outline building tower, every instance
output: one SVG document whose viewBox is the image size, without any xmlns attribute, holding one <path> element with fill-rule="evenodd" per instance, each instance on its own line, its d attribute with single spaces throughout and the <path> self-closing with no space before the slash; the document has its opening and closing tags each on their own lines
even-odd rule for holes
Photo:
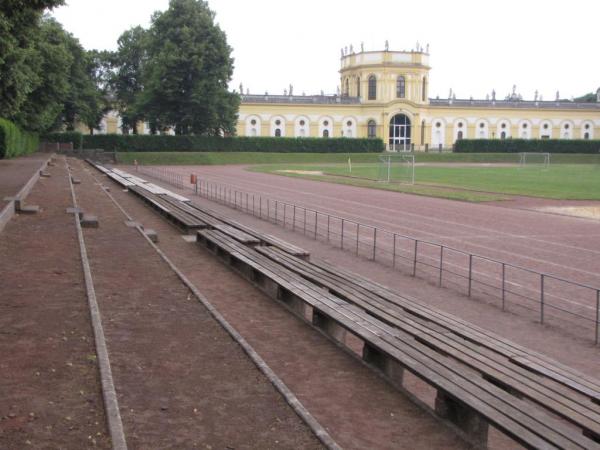
<svg viewBox="0 0 600 450">
<path fill-rule="evenodd" d="M 341 65 L 340 74 L 343 97 L 358 97 L 361 104 L 375 107 L 379 105 L 388 109 L 396 107 L 400 109 L 404 106 L 412 109 L 428 105 L 429 67 L 429 54 L 417 46 L 417 51 L 367 51 L 344 53 L 341 58 Z M 411 135 L 413 130 L 417 124 L 412 124 L 409 115 L 398 113 L 390 117 L 384 117 L 382 132 L 383 136 L 389 136 L 389 149 L 407 150 L 412 142 Z"/>
</svg>

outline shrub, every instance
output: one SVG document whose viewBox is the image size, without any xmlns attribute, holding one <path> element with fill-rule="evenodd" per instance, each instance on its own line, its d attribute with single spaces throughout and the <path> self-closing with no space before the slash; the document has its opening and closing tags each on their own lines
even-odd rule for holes
<svg viewBox="0 0 600 450">
<path fill-rule="evenodd" d="M 223 138 L 219 137 L 187 135 L 181 136 L 159 135 L 121 135 L 113 134 L 99 135 L 82 135 L 82 149 L 102 149 L 106 151 L 129 152 L 169 152 L 173 151 L 186 152 L 265 152 L 298 153 L 308 152 L 313 153 L 349 153 L 380 152 L 384 150 L 383 141 L 379 139 L 319 138 L 250 137 L 231 137 Z M 55 142 L 73 142 L 73 136 L 64 137 L 60 135 L 51 135 Z M 74 148 L 78 148 L 74 142 Z"/>
<path fill-rule="evenodd" d="M 578 140 L 556 139 L 534 139 L 530 140 L 522 139 L 507 139 L 503 140 L 493 139 L 482 139 L 468 140 L 458 140 L 455 144 L 454 151 L 460 153 L 510 153 L 533 152 L 588 154 L 596 154 L 600 153 L 600 140 Z"/>
<path fill-rule="evenodd" d="M 26 132 L 21 130 L 13 123 L 7 120 L 0 118 L 0 159 L 6 159 L 24 155 L 37 151 L 39 144 L 39 139 L 37 134 Z"/>
</svg>

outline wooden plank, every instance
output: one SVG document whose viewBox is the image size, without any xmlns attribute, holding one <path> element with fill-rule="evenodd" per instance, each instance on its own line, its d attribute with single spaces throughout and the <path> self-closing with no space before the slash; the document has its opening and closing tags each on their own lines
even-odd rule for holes
<svg viewBox="0 0 600 450">
<path fill-rule="evenodd" d="M 533 361 L 557 371 L 566 377 L 574 377 L 583 385 L 596 392 L 600 392 L 600 381 L 552 359 L 547 356 L 521 346 L 498 335 L 461 319 L 453 315 L 419 303 L 416 299 L 406 296 L 401 297 L 386 287 L 365 278 L 355 273 L 338 268 L 319 260 L 317 265 L 325 270 L 334 272 L 346 279 L 367 288 L 378 295 L 399 305 L 414 314 L 428 320 L 434 321 L 440 325 L 459 334 L 464 338 L 484 345 L 488 342 L 494 346 L 494 350 L 500 352 L 507 357 L 520 355 L 528 357 Z"/>
<path fill-rule="evenodd" d="M 600 393 L 588 388 L 569 377 L 567 377 L 557 371 L 551 369 L 544 365 L 542 365 L 530 360 L 525 356 L 515 356 L 510 358 L 511 361 L 520 366 L 528 369 L 552 379 L 586 395 L 597 402 L 600 402 Z"/>
<path fill-rule="evenodd" d="M 258 245 L 260 242 L 260 240 L 246 233 L 231 226 L 227 225 L 216 225 L 214 228 L 242 243 L 246 245 Z"/>
</svg>

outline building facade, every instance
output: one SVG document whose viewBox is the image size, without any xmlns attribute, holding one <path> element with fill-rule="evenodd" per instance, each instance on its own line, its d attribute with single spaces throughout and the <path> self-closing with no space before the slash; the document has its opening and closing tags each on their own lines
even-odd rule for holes
<svg viewBox="0 0 600 450">
<path fill-rule="evenodd" d="M 449 148 L 459 139 L 507 139 L 511 138 L 600 139 L 600 88 L 595 103 L 582 103 L 560 100 L 546 101 L 536 98 L 532 101 L 524 101 L 515 92 L 504 100 L 497 100 L 494 93 L 488 100 L 456 99 L 451 93 L 448 99 L 429 99 L 429 53 L 420 48 L 416 51 L 380 51 L 342 52 L 340 73 L 341 91 L 335 95 L 242 95 L 236 134 L 243 136 L 332 137 L 378 137 L 384 140 L 388 149 L 398 151 Z"/>
</svg>

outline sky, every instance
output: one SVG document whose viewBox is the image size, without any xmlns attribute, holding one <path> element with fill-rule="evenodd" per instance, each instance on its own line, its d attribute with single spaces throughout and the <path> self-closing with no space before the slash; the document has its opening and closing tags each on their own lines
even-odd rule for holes
<svg viewBox="0 0 600 450">
<path fill-rule="evenodd" d="M 598 37 L 595 24 L 600 16 L 600 2 L 596 0 L 504 0 L 500 1 L 478 0 L 362 0 L 209 0 L 209 6 L 216 14 L 216 21 L 225 32 L 233 53 L 235 68 L 230 88 L 238 90 L 240 83 L 253 94 L 281 94 L 292 83 L 295 94 L 335 93 L 339 84 L 340 48 L 352 45 L 357 50 L 364 41 L 365 50 L 382 50 L 387 39 L 391 50 L 411 50 L 419 42 L 421 46 L 430 45 L 430 96 L 447 98 L 450 89 L 460 98 L 483 98 L 494 89 L 500 99 L 510 93 L 514 84 L 524 99 L 532 99 L 537 89 L 545 101 L 554 99 L 558 89 L 561 98 L 576 97 L 600 88 L 600 58 L 598 54 Z M 149 27 L 153 11 L 168 9 L 168 0 L 67 0 L 67 5 L 53 10 L 52 15 L 88 49 L 116 50 L 118 36 L 125 30 L 138 25 Z"/>
</svg>

